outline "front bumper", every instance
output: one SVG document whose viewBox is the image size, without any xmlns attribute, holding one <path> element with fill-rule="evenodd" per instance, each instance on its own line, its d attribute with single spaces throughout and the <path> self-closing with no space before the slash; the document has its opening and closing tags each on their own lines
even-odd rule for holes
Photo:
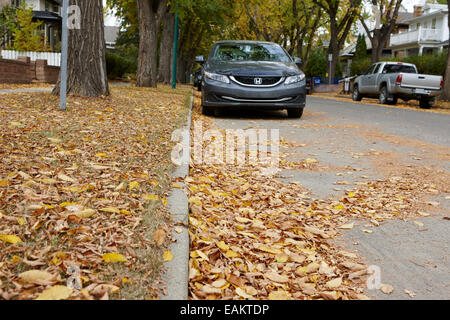
<svg viewBox="0 0 450 320">
<path fill-rule="evenodd" d="M 262 88 L 254 87 L 244 87 L 232 81 L 228 84 L 204 78 L 202 84 L 202 104 L 207 107 L 246 107 L 262 109 L 287 109 L 304 108 L 306 99 L 306 85 L 305 80 L 294 84 L 286 85 L 282 83 L 274 87 L 266 87 Z"/>
</svg>

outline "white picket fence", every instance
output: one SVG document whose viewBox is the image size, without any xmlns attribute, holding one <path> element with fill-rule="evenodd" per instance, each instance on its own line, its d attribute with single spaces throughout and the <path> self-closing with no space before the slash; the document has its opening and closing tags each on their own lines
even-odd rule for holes
<svg viewBox="0 0 450 320">
<path fill-rule="evenodd" d="M 47 60 L 47 64 L 51 66 L 56 66 L 60 67 L 61 61 L 61 55 L 60 53 L 48 52 L 22 52 L 11 50 L 1 50 L 1 57 L 4 59 L 9 59 L 16 60 L 19 56 L 23 56 L 30 57 L 31 61 L 42 60 Z"/>
</svg>

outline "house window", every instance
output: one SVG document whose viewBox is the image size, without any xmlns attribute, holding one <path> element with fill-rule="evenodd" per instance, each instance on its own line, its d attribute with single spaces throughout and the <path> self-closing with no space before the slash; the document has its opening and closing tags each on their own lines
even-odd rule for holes
<svg viewBox="0 0 450 320">
<path fill-rule="evenodd" d="M 417 23 L 417 28 L 418 30 L 421 26 L 421 24 L 419 23 Z"/>
<path fill-rule="evenodd" d="M 432 29 L 436 29 L 436 19 L 435 17 L 432 21 Z"/>
</svg>

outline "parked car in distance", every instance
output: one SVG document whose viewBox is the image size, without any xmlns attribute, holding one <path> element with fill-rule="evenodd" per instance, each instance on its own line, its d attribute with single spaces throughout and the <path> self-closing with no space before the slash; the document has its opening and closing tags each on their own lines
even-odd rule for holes
<svg viewBox="0 0 450 320">
<path fill-rule="evenodd" d="M 216 108 L 248 108 L 277 110 L 287 109 L 289 118 L 298 118 L 302 116 L 306 98 L 305 89 L 305 75 L 297 66 L 302 63 L 300 58 L 293 58 L 279 45 L 271 42 L 249 41 L 221 41 L 215 43 L 206 61 L 203 56 L 197 57 L 195 61 L 203 65 L 202 88 L 202 112 L 206 115 L 214 115 Z"/>
<path fill-rule="evenodd" d="M 396 104 L 399 98 L 405 101 L 413 99 L 419 100 L 421 108 L 429 109 L 433 104 L 436 96 L 441 94 L 443 86 L 443 77 L 431 75 L 419 74 L 415 65 L 406 63 L 396 62 L 381 62 L 373 64 L 363 75 L 356 78 L 353 87 L 353 95 L 352 97 L 354 101 L 360 101 L 364 97 L 378 97 L 381 104 Z"/>
<path fill-rule="evenodd" d="M 198 91 L 201 91 L 202 73 L 202 68 L 200 68 L 194 72 L 193 81 L 194 87 L 196 87 Z"/>
</svg>

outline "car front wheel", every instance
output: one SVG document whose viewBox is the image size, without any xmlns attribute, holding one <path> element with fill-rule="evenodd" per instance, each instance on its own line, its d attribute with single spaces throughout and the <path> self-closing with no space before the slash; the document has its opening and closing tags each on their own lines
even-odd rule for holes
<svg viewBox="0 0 450 320">
<path fill-rule="evenodd" d="M 355 85 L 353 89 L 353 93 L 352 97 L 353 101 L 361 101 L 363 97 L 362 96 L 359 91 L 359 89 L 357 85 Z"/>
<path fill-rule="evenodd" d="M 302 117 L 304 108 L 299 108 L 297 109 L 288 109 L 288 117 L 291 118 L 296 118 L 298 119 Z"/>
</svg>

